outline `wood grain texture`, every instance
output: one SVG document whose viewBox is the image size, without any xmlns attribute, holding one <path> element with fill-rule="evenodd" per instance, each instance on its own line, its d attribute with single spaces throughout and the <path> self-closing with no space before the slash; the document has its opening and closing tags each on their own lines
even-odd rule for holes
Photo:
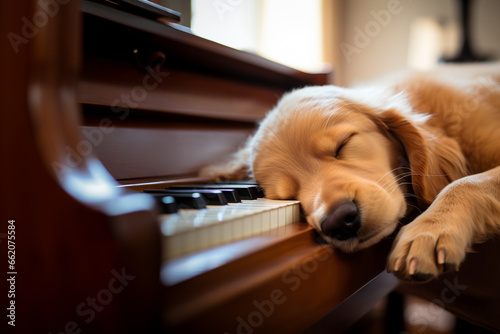
<svg viewBox="0 0 500 334">
<path fill-rule="evenodd" d="M 64 163 L 66 148 L 75 149 L 80 141 L 78 133 L 79 118 L 78 105 L 75 98 L 76 76 L 81 53 L 79 36 L 80 26 L 78 0 L 58 6 L 58 14 L 39 26 L 26 42 L 13 47 L 7 38 L 2 39 L 1 84 L 1 127 L 0 136 L 2 161 L 0 210 L 2 233 L 7 233 L 7 220 L 15 220 L 16 265 L 17 278 L 15 284 L 16 332 L 28 333 L 74 331 L 118 333 L 133 332 L 157 324 L 157 277 L 159 270 L 159 241 L 152 203 L 145 201 L 143 206 L 132 205 L 124 208 L 123 204 L 133 199 L 138 203 L 143 200 L 116 188 L 113 180 L 96 159 L 88 156 L 59 173 L 54 168 L 54 163 Z M 1 35 L 6 36 L 11 33 L 23 34 L 24 18 L 33 18 L 35 13 L 44 13 L 40 1 L 18 1 L 14 2 L 1 2 Z M 99 292 L 108 290 L 115 271 L 119 276 L 122 270 L 135 278 L 119 295 L 110 293 L 112 300 L 91 318 L 88 312 L 87 298 L 95 298 Z M 93 186 L 105 192 L 88 192 Z M 6 293 L 1 300 L 6 309 Z"/>
<path fill-rule="evenodd" d="M 173 126 L 169 125 L 162 128 L 116 127 L 106 134 L 101 131 L 99 127 L 81 127 L 82 138 L 94 138 L 96 145 L 93 144 L 92 139 L 81 139 L 88 143 L 84 147 L 91 147 L 111 174 L 117 179 L 132 179 L 150 177 L 164 177 L 187 174 L 195 175 L 202 167 L 215 163 L 219 163 L 235 152 L 251 133 L 253 129 L 230 129 L 213 127 L 197 128 L 177 124 Z M 82 149 L 79 155 L 85 154 Z"/>
<path fill-rule="evenodd" d="M 197 73 L 166 67 L 154 73 L 163 77 L 155 77 L 146 72 L 141 71 L 126 63 L 100 59 L 96 59 L 90 63 L 86 64 L 84 75 L 80 82 L 80 102 L 84 104 L 93 104 L 106 106 L 120 118 L 128 114 L 130 109 L 134 109 L 174 113 L 183 115 L 249 122 L 258 122 L 273 107 L 284 91 L 276 88 L 262 87 L 254 84 L 236 81 L 201 73 Z"/>
<path fill-rule="evenodd" d="M 317 244 L 314 230 L 306 224 L 298 223 L 286 228 L 272 232 L 274 236 L 255 241 L 251 251 L 235 260 L 170 287 L 166 291 L 166 304 L 165 319 L 169 327 L 175 332 L 196 332 L 202 330 L 206 333 L 230 333 L 250 331 L 257 333 L 301 333 L 325 316 L 332 310 L 365 285 L 384 270 L 386 255 L 391 245 L 382 243 L 375 247 L 353 254 L 342 254 L 330 246 Z M 387 293 L 395 286 L 394 281 L 387 281 L 376 288 L 385 287 Z M 361 303 L 372 305 L 379 299 L 361 299 Z M 345 321 L 355 321 L 356 316 L 344 314 Z M 169 269 L 168 263 L 163 266 L 162 272 Z"/>
</svg>

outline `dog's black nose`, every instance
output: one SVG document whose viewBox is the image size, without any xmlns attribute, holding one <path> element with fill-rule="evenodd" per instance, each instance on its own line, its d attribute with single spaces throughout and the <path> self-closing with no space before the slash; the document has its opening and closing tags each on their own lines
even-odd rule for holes
<svg viewBox="0 0 500 334">
<path fill-rule="evenodd" d="M 327 213 L 327 214 L 323 219 L 321 223 L 321 228 L 322 232 L 331 238 L 339 240 L 346 240 L 356 236 L 361 224 L 360 217 L 360 213 L 357 204 L 353 201 L 340 204 Z"/>
</svg>

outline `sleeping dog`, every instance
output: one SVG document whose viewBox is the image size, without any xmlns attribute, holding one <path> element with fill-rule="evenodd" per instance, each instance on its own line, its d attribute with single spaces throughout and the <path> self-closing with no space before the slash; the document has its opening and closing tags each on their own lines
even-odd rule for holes
<svg viewBox="0 0 500 334">
<path fill-rule="evenodd" d="M 373 245 L 399 228 L 388 262 L 388 270 L 404 280 L 427 281 L 446 271 L 458 270 L 472 244 L 482 241 L 500 230 L 500 65 L 491 65 L 445 66 L 429 73 L 410 73 L 362 87 L 346 88 L 331 86 L 307 87 L 286 94 L 262 122 L 256 133 L 228 165 L 209 168 L 205 173 L 227 176 L 249 174 L 263 187 L 269 199 L 299 199 L 308 222 L 327 241 L 347 253 Z M 401 226 L 400 220 L 416 210 L 420 215 L 408 225 Z"/>
</svg>

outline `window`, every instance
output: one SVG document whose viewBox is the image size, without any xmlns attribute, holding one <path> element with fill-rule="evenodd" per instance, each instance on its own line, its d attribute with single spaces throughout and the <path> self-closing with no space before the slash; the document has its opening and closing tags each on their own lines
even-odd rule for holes
<svg viewBox="0 0 500 334">
<path fill-rule="evenodd" d="M 191 26 L 193 33 L 203 37 L 234 48 L 255 53 L 272 60 L 305 71 L 315 71 L 322 70 L 325 66 L 323 38 L 323 26 L 322 11 L 324 1 L 318 0 L 193 0 Z"/>
</svg>

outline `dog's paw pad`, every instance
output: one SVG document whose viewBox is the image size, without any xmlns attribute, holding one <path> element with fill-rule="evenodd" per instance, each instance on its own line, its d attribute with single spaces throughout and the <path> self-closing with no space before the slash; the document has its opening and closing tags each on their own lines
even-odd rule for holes
<svg viewBox="0 0 500 334">
<path fill-rule="evenodd" d="M 389 258 L 387 269 L 392 272 L 401 280 L 419 282 L 426 282 L 434 278 L 443 273 L 457 271 L 460 263 L 464 260 L 467 244 L 455 235 L 449 235 L 449 231 L 445 231 L 435 228 L 436 224 L 428 224 L 426 225 L 422 222 L 412 226 L 408 225 L 402 228 L 395 241 L 393 249 Z"/>
</svg>

